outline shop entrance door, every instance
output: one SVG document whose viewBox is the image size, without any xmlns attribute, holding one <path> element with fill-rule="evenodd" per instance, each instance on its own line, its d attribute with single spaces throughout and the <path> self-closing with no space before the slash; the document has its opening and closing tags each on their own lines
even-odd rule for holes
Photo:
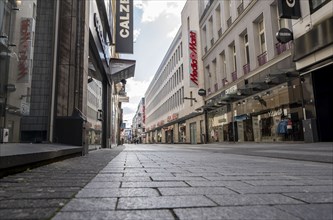
<svg viewBox="0 0 333 220">
<path fill-rule="evenodd" d="M 317 125 L 319 141 L 328 142 L 332 142 L 333 140 L 332 129 L 333 131 L 332 117 L 333 107 L 331 94 L 333 94 L 333 86 L 332 88 L 333 74 L 327 74 L 333 72 L 333 65 L 330 65 L 313 72 L 313 87 L 315 98 L 315 102 L 317 117 Z"/>
<path fill-rule="evenodd" d="M 190 126 L 190 136 L 191 144 L 197 144 L 196 137 L 196 123 L 194 122 L 195 123 L 191 123 Z"/>
</svg>

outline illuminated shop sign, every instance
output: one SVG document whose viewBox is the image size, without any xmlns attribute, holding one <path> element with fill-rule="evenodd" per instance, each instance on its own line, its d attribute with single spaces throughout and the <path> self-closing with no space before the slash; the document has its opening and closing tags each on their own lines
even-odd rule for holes
<svg viewBox="0 0 333 220">
<path fill-rule="evenodd" d="M 109 47 L 107 44 L 107 43 L 109 40 L 107 35 L 106 34 L 106 39 L 105 41 L 103 30 L 103 28 L 100 21 L 99 17 L 97 13 L 94 13 L 94 23 L 98 38 L 103 51 L 103 53 L 107 66 L 111 65 L 110 64 L 110 60 L 111 56 L 110 52 Z"/>
<path fill-rule="evenodd" d="M 133 53 L 133 0 L 117 0 L 116 3 L 116 52 L 121 53 Z"/>
<path fill-rule="evenodd" d="M 190 67 L 190 87 L 198 88 L 198 65 L 197 46 L 197 37 L 196 32 L 192 31 L 190 31 L 189 38 L 189 49 Z"/>
</svg>

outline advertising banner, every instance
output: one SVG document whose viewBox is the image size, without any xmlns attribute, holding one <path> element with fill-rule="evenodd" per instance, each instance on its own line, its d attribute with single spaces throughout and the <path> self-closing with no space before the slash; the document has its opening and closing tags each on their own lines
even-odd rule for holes
<svg viewBox="0 0 333 220">
<path fill-rule="evenodd" d="M 121 53 L 127 53 L 132 54 L 133 52 L 133 0 L 116 0 L 116 52 Z"/>
<path fill-rule="evenodd" d="M 192 31 L 190 31 L 189 36 L 189 68 L 190 74 L 189 72 L 190 82 L 190 87 L 194 88 L 198 88 L 199 84 L 198 79 L 198 64 L 197 45 L 197 36 L 196 32 Z"/>
</svg>

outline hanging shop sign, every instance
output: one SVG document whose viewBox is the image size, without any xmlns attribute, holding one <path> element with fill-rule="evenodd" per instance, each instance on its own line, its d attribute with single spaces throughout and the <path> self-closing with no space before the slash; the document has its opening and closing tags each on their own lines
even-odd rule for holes
<svg viewBox="0 0 333 220">
<path fill-rule="evenodd" d="M 300 0 L 278 0 L 278 6 L 279 14 L 280 18 L 295 19 L 297 19 L 301 17 L 300 2 Z"/>
<path fill-rule="evenodd" d="M 117 0 L 116 3 L 116 52 L 121 53 L 128 53 L 132 54 L 133 52 L 133 0 Z"/>
<path fill-rule="evenodd" d="M 285 28 L 281 28 L 276 34 L 276 39 L 281 43 L 287 43 L 292 40 L 293 40 L 293 34 L 289 29 Z"/>
<path fill-rule="evenodd" d="M 192 31 L 190 31 L 189 36 L 189 56 L 190 64 L 189 62 L 190 68 L 190 74 L 189 72 L 190 78 L 190 87 L 194 88 L 198 88 L 199 84 L 198 79 L 198 64 L 197 45 L 197 37 L 196 32 Z"/>
<path fill-rule="evenodd" d="M 206 96 L 206 90 L 204 89 L 199 89 L 198 91 L 198 95 L 201 96 Z"/>
</svg>

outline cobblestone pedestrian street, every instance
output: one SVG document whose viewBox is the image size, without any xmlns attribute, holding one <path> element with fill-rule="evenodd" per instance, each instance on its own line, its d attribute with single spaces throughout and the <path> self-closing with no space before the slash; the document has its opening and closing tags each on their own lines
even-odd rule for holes
<svg viewBox="0 0 333 220">
<path fill-rule="evenodd" d="M 201 145 L 201 148 L 192 149 L 184 145 L 126 145 L 125 149 L 121 152 L 113 150 L 99 150 L 91 152 L 88 156 L 69 159 L 14 175 L 8 176 L 0 180 L 0 219 L 52 219 L 56 220 L 79 219 L 196 219 L 264 219 L 276 219 L 287 220 L 291 219 L 328 220 L 333 220 L 333 177 L 332 163 L 327 163 L 232 154 L 226 154 L 222 152 L 205 150 L 206 145 Z"/>
</svg>

